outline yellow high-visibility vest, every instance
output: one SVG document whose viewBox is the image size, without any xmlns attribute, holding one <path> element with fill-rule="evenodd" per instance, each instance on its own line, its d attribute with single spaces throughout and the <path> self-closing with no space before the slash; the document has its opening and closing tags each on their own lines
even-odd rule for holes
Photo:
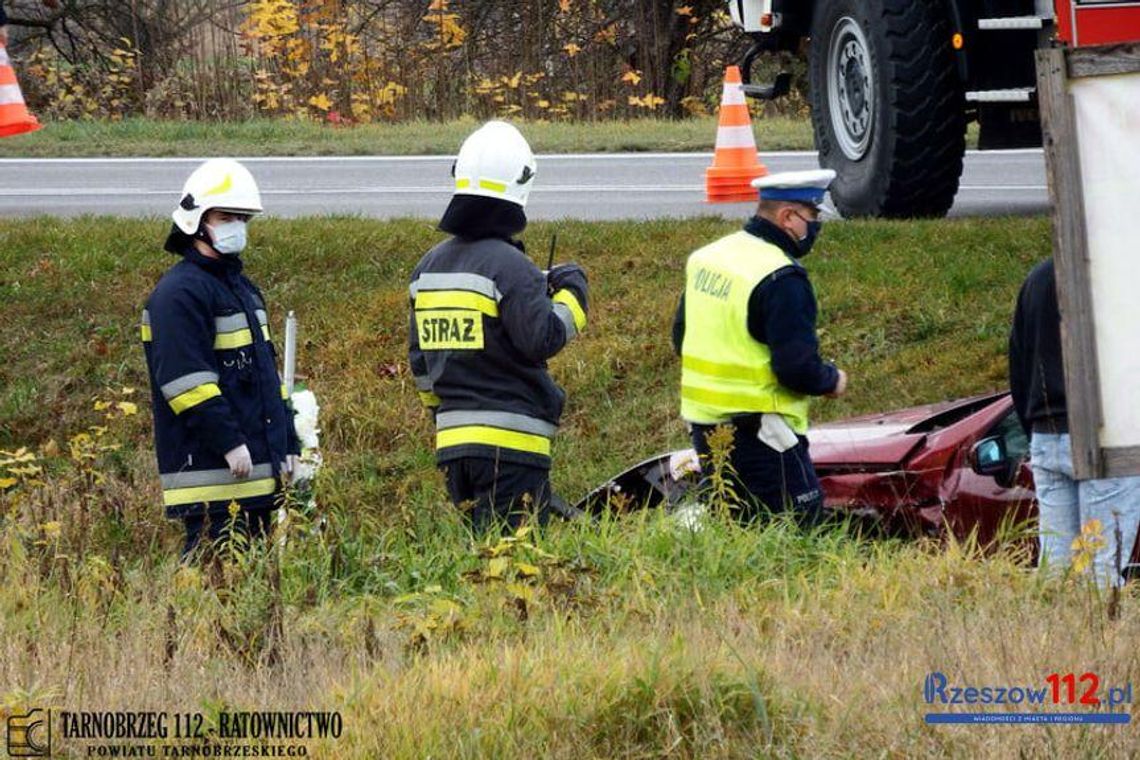
<svg viewBox="0 0 1140 760">
<path fill-rule="evenodd" d="M 747 327 L 749 298 L 757 285 L 772 273 L 791 264 L 791 260 L 779 247 L 741 230 L 692 253 L 686 266 L 685 329 L 682 350 L 681 416 L 688 422 L 703 424 L 720 424 L 737 415 L 752 413 L 778 413 L 783 415 L 796 433 L 803 435 L 807 432 L 809 397 L 781 386 L 772 370 L 770 348 L 752 337 Z"/>
</svg>

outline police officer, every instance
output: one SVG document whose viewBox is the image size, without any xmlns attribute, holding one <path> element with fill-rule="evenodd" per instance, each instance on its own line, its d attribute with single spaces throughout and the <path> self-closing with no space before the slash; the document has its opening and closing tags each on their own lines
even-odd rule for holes
<svg viewBox="0 0 1140 760">
<path fill-rule="evenodd" d="M 588 286 L 585 272 L 577 264 L 563 264 L 544 274 L 527 257 L 522 243 L 515 239 L 527 224 L 524 210 L 537 168 L 530 146 L 516 128 L 504 122 L 491 121 L 465 139 L 453 168 L 455 192 L 438 226 L 453 236 L 428 252 L 411 273 L 409 361 L 421 399 L 435 414 L 437 463 L 444 472 L 450 497 L 478 531 L 499 520 L 513 528 L 532 512 L 541 523 L 550 515 L 552 496 L 550 486 L 551 446 L 566 396 L 549 375 L 546 363 L 586 327 Z"/>
<path fill-rule="evenodd" d="M 673 343 L 682 360 L 681 412 L 690 426 L 693 443 L 707 470 L 709 452 L 708 435 L 718 425 L 730 425 L 733 437 L 731 457 L 732 481 L 743 519 L 788 509 L 809 525 L 822 516 L 823 495 L 809 455 L 807 439 L 809 396 L 841 396 L 846 390 L 846 374 L 820 358 L 815 327 L 818 306 L 808 276 L 799 259 L 810 251 L 820 231 L 819 206 L 835 173 L 831 169 L 770 175 L 751 183 L 761 191 L 757 212 L 742 229 L 690 254 L 686 269 L 686 286 L 674 320 Z"/>
<path fill-rule="evenodd" d="M 233 526 L 247 534 L 260 535 L 268 529 L 277 494 L 294 469 L 300 449 L 284 388 L 279 378 L 264 298 L 242 271 L 248 220 L 263 209 L 258 188 L 248 169 L 232 159 L 213 159 L 196 168 L 185 184 L 164 249 L 182 258 L 160 280 L 143 310 L 141 328 L 152 393 L 156 451 L 167 516 L 185 521 L 185 557 L 205 538 L 212 544 Z M 232 520 L 228 508 L 235 502 L 241 510 Z"/>
</svg>

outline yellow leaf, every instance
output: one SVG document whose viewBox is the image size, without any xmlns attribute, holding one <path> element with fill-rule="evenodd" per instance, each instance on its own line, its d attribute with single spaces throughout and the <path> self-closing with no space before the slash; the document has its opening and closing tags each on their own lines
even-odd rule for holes
<svg viewBox="0 0 1140 760">
<path fill-rule="evenodd" d="M 520 574 L 527 577 L 534 577 L 539 575 L 541 571 L 537 566 L 523 562 L 518 562 L 516 566 Z"/>
<path fill-rule="evenodd" d="M 0 490 L 6 489 L 16 485 L 19 482 L 14 478 L 0 478 Z"/>
<path fill-rule="evenodd" d="M 1091 565 L 1092 561 L 1092 555 L 1084 551 L 1079 551 L 1072 556 L 1071 566 L 1074 572 L 1078 574 L 1084 573 Z"/>
<path fill-rule="evenodd" d="M 99 400 L 94 401 L 94 410 L 99 412 L 104 411 L 108 409 L 112 406 L 111 402 Z"/>
<path fill-rule="evenodd" d="M 128 396 L 133 395 L 137 390 L 133 387 L 123 387 L 120 391 L 120 395 Z"/>
<path fill-rule="evenodd" d="M 624 74 L 620 79 L 633 85 L 637 85 L 641 81 L 642 77 L 639 72 L 631 69 Z"/>
<path fill-rule="evenodd" d="M 686 16 L 691 16 L 693 10 L 691 6 L 682 6 L 676 9 L 677 15 Z"/>
<path fill-rule="evenodd" d="M 309 98 L 308 104 L 323 111 L 327 111 L 331 108 L 332 104 L 329 98 L 323 93 Z"/>
<path fill-rule="evenodd" d="M 131 416 L 136 414 L 138 410 L 136 403 L 125 401 L 121 401 L 117 403 L 117 408 L 122 412 L 124 416 Z"/>
<path fill-rule="evenodd" d="M 537 106 L 544 109 L 549 108 L 550 102 L 544 99 L 541 99 L 536 102 Z"/>
<path fill-rule="evenodd" d="M 504 557 L 496 557 L 488 562 L 486 573 L 487 578 L 502 578 L 508 566 L 508 559 Z"/>
<path fill-rule="evenodd" d="M 560 11 L 564 13 L 569 12 L 571 6 L 572 0 L 559 0 L 559 7 Z"/>
<path fill-rule="evenodd" d="M 41 525 L 41 528 L 45 536 L 51 539 L 58 539 L 61 533 L 61 523 L 58 521 L 49 521 Z"/>
<path fill-rule="evenodd" d="M 514 76 L 508 79 L 504 77 L 504 84 L 508 87 L 513 89 L 518 87 L 520 83 L 522 76 L 522 72 L 517 72 Z"/>
<path fill-rule="evenodd" d="M 582 48 L 578 45 L 572 42 L 563 46 L 563 48 L 567 53 L 570 57 L 574 57 L 580 52 Z"/>
<path fill-rule="evenodd" d="M 527 585 L 516 583 L 511 583 L 506 586 L 506 590 L 513 596 L 518 599 L 529 602 L 534 601 L 535 594 L 534 589 Z"/>
</svg>

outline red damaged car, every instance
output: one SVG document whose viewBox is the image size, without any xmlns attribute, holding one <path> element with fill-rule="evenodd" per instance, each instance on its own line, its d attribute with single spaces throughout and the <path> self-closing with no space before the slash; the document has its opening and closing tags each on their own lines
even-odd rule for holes
<svg viewBox="0 0 1140 760">
<path fill-rule="evenodd" d="M 1028 439 L 1017 419 L 1009 392 L 820 424 L 809 431 L 810 452 L 825 493 L 825 505 L 876 523 L 888 534 L 951 535 L 963 540 L 973 532 L 984 546 L 994 539 L 1004 525 L 1017 526 L 1037 515 L 1032 476 L 1028 463 Z M 634 506 L 676 506 L 694 484 L 692 451 L 676 451 L 642 462 L 589 493 L 576 507 L 590 512 Z M 1132 553 L 1132 563 L 1140 562 L 1140 540 Z"/>
</svg>

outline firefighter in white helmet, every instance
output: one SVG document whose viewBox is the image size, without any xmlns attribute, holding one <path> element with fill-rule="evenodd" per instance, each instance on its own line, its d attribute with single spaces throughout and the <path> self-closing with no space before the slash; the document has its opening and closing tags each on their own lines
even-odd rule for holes
<svg viewBox="0 0 1140 760">
<path fill-rule="evenodd" d="M 230 159 L 211 159 L 200 166 L 188 177 L 173 214 L 174 223 L 164 248 L 182 259 L 165 273 L 151 295 L 142 314 L 141 331 L 152 390 L 156 451 L 167 517 L 184 520 L 186 530 L 185 557 L 206 538 L 212 544 L 232 526 L 250 535 L 262 535 L 268 528 L 276 496 L 293 471 L 300 449 L 290 408 L 277 370 L 266 305 L 260 291 L 242 272 L 249 220 L 263 210 L 258 186 L 246 167 Z M 232 519 L 228 507 L 235 502 L 242 510 Z"/>
<path fill-rule="evenodd" d="M 530 147 L 516 128 L 495 120 L 482 126 L 464 141 L 454 166 L 454 194 L 439 226 L 452 236 L 425 254 L 411 275 L 409 361 L 421 399 L 435 414 L 437 463 L 445 473 L 449 495 L 478 531 L 498 522 L 513 527 L 532 514 L 542 523 L 554 509 L 562 512 L 550 490 L 551 443 L 563 409 L 565 394 L 549 375 L 546 363 L 586 327 L 588 290 L 586 274 L 578 264 L 563 264 L 544 274 L 527 256 L 516 236 L 526 227 L 525 207 L 538 169 Z"/>
</svg>

